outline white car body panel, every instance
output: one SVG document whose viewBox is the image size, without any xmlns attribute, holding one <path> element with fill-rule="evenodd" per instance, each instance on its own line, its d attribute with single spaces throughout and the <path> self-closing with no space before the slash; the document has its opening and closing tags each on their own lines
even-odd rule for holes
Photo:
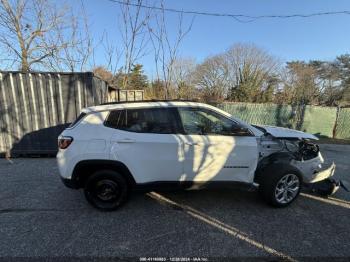
<svg viewBox="0 0 350 262">
<path fill-rule="evenodd" d="M 243 137 L 225 136 L 220 136 L 210 135 L 206 136 L 198 135 L 185 135 L 180 137 L 183 141 L 184 161 L 184 176 L 179 180 L 184 181 L 206 182 L 213 181 L 235 181 L 252 183 L 254 178 L 254 173 L 257 165 L 258 159 L 257 141 L 256 137 L 250 136 Z"/>
<path fill-rule="evenodd" d="M 175 135 L 169 134 L 151 134 L 128 132 L 120 130 L 112 129 L 114 133 L 111 139 L 111 160 L 117 160 L 125 164 L 129 169 L 137 183 L 145 183 L 159 181 L 175 181 L 183 174 L 183 159 L 182 155 L 181 142 Z"/>
<path fill-rule="evenodd" d="M 154 134 L 143 134 L 116 130 L 111 140 L 111 159 L 120 161 L 128 166 L 137 183 L 146 183 L 160 181 L 176 181 L 181 182 L 188 181 L 192 181 L 204 183 L 212 181 L 235 181 L 253 183 L 254 174 L 258 159 L 257 142 L 255 137 L 202 136 L 196 135 L 186 136 L 182 135 Z"/>
<path fill-rule="evenodd" d="M 280 127 L 271 126 L 263 125 L 258 125 L 260 126 L 266 130 L 266 132 L 273 136 L 277 138 L 290 138 L 309 139 L 317 140 L 319 139 L 315 136 L 311 134 L 306 133 L 301 131 L 291 129 Z"/>
<path fill-rule="evenodd" d="M 98 112 L 96 113 L 87 115 L 80 123 L 72 128 L 65 129 L 60 136 L 70 136 L 74 138 L 73 142 L 74 146 L 70 146 L 66 149 L 59 149 L 57 156 L 57 161 L 60 173 L 63 178 L 71 178 L 75 165 L 83 160 L 109 159 L 110 157 L 109 141 L 114 131 L 104 126 L 103 124 L 104 120 L 108 113 L 106 112 Z"/>
</svg>

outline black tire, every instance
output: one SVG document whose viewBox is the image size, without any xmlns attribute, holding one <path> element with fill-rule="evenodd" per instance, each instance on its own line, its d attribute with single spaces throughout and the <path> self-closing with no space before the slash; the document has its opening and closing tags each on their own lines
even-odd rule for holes
<svg viewBox="0 0 350 262">
<path fill-rule="evenodd" d="M 300 192 L 302 181 L 300 173 L 297 169 L 287 164 L 272 164 L 265 168 L 259 177 L 259 191 L 264 200 L 269 204 L 275 207 L 285 207 L 291 204 L 298 196 Z M 292 185 L 288 185 L 289 182 Z"/>
<path fill-rule="evenodd" d="M 102 170 L 96 172 L 88 178 L 85 184 L 84 191 L 85 196 L 88 202 L 93 206 L 98 209 L 105 211 L 112 211 L 117 209 L 126 202 L 129 192 L 128 185 L 126 181 L 121 174 L 111 170 Z"/>
</svg>

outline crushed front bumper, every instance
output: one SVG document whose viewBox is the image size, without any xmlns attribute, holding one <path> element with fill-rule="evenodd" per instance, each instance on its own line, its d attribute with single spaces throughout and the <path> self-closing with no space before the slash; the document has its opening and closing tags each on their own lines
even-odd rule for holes
<svg viewBox="0 0 350 262">
<path fill-rule="evenodd" d="M 341 185 L 341 181 L 334 179 L 333 176 L 334 175 L 336 166 L 334 162 L 327 168 L 322 168 L 324 161 L 323 156 L 319 153 L 317 157 L 309 160 L 303 161 L 299 161 L 293 160 L 291 164 L 298 168 L 302 175 L 304 185 L 308 188 L 313 192 L 323 196 L 333 195 L 339 189 Z"/>
<path fill-rule="evenodd" d="M 323 170 L 319 171 L 316 170 L 312 175 L 308 177 L 309 179 L 308 183 L 314 183 L 322 181 L 331 177 L 334 175 L 335 169 L 336 166 L 334 162 L 333 162 L 331 166 Z"/>
<path fill-rule="evenodd" d="M 334 162 L 327 168 L 325 169 L 323 168 L 324 160 L 320 152 L 319 152 L 317 157 L 316 157 L 312 159 L 300 161 L 296 160 L 292 160 L 291 163 L 294 166 L 299 170 L 302 175 L 303 181 L 305 183 L 314 183 L 322 181 L 331 177 L 334 175 L 335 169 L 336 166 Z"/>
</svg>

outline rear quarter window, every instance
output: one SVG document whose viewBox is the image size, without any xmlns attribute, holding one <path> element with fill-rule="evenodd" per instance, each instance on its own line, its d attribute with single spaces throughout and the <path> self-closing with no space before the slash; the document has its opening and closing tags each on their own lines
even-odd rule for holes
<svg viewBox="0 0 350 262">
<path fill-rule="evenodd" d="M 76 119 L 76 120 L 71 123 L 68 127 L 68 128 L 72 128 L 73 127 L 84 118 L 87 114 L 83 112 L 83 113 L 80 114 Z"/>
</svg>

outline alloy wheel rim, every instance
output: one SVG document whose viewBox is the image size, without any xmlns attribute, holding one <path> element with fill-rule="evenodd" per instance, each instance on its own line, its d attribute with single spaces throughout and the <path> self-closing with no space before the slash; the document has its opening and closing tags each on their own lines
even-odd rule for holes
<svg viewBox="0 0 350 262">
<path fill-rule="evenodd" d="M 275 198 L 277 202 L 282 204 L 286 204 L 292 201 L 297 195 L 299 191 L 299 188 L 300 184 L 298 176 L 294 174 L 288 174 L 284 176 L 277 182 L 277 184 L 275 190 Z"/>
</svg>

